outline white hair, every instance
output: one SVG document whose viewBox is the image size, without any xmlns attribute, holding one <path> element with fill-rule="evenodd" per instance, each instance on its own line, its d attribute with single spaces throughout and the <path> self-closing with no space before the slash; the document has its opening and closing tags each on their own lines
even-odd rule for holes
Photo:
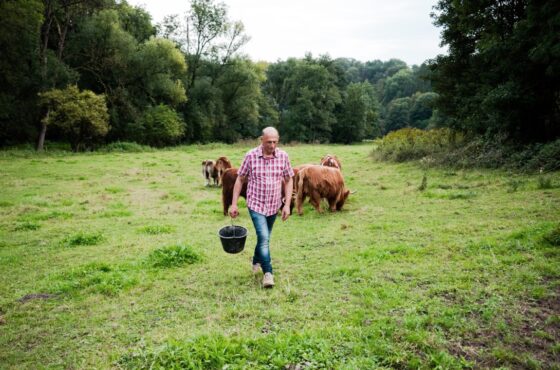
<svg viewBox="0 0 560 370">
<path fill-rule="evenodd" d="M 265 128 L 262 131 L 262 136 L 269 135 L 279 137 L 279 134 L 276 128 L 270 126 Z"/>
</svg>

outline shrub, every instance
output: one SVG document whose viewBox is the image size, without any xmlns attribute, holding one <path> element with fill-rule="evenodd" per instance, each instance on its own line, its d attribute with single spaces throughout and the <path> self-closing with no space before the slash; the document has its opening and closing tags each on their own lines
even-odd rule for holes
<svg viewBox="0 0 560 370">
<path fill-rule="evenodd" d="M 448 151 L 455 146 L 457 142 L 462 140 L 463 137 L 448 129 L 442 129 L 422 130 L 414 128 L 405 128 L 391 132 L 384 137 L 373 142 L 377 145 L 373 152 L 374 157 L 379 159 L 399 162 L 417 159 L 443 152 Z"/>
<path fill-rule="evenodd" d="M 160 147 L 177 143 L 180 138 L 184 133 L 185 129 L 184 123 L 176 111 L 164 104 L 153 107 L 149 107 L 137 123 L 140 138 L 143 143 L 154 146 Z"/>
<path fill-rule="evenodd" d="M 193 264 L 202 260 L 202 257 L 189 246 L 179 245 L 174 245 L 153 251 L 148 257 L 148 264 L 154 267 L 161 268 L 176 267 L 185 264 Z"/>
</svg>

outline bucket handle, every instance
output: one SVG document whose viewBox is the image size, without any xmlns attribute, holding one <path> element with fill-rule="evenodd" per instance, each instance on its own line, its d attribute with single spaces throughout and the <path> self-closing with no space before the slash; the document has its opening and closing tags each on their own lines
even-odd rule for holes
<svg viewBox="0 0 560 370">
<path fill-rule="evenodd" d="M 231 224 L 233 231 L 233 237 L 235 237 L 235 228 L 233 222 L 233 217 L 230 216 Z"/>
</svg>

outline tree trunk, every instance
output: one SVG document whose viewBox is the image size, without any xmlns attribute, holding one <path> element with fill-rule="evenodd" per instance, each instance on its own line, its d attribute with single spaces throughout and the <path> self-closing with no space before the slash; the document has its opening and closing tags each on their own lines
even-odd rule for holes
<svg viewBox="0 0 560 370">
<path fill-rule="evenodd" d="M 37 144 L 36 150 L 39 151 L 43 151 L 44 147 L 44 142 L 46 134 L 47 126 L 46 122 L 42 122 L 41 132 L 40 133 Z M 49 113 L 50 112 L 47 112 L 47 118 Z"/>
</svg>

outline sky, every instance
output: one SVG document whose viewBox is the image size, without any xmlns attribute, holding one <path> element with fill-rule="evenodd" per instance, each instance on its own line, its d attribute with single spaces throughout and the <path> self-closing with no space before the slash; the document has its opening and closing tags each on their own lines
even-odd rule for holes
<svg viewBox="0 0 560 370">
<path fill-rule="evenodd" d="M 440 30 L 433 25 L 430 14 L 438 0 L 221 0 L 227 5 L 229 20 L 240 21 L 244 24 L 246 33 L 251 39 L 241 50 L 254 61 L 263 61 L 274 62 L 292 57 L 303 58 L 308 51 L 316 57 L 327 53 L 331 58 L 345 57 L 358 60 L 363 62 L 378 59 L 385 61 L 395 57 L 404 61 L 409 65 L 419 64 L 440 54 L 446 54 L 446 49 L 440 47 Z M 185 14 L 191 3 L 187 0 L 128 0 L 129 4 L 143 6 L 152 16 L 154 23 L 160 22 L 164 16 L 172 14 Z"/>
</svg>

